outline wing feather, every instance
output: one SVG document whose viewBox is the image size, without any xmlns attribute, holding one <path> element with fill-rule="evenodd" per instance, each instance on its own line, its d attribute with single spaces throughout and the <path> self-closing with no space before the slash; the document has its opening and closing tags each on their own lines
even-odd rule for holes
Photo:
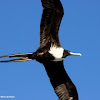
<svg viewBox="0 0 100 100">
<path fill-rule="evenodd" d="M 66 72 L 64 68 L 63 61 L 56 62 L 50 61 L 48 62 L 44 62 L 43 64 L 46 70 L 48 76 L 53 87 L 55 92 L 57 95 L 59 99 L 60 100 L 78 100 L 78 95 L 76 87 L 73 83 L 70 78 Z"/>
<path fill-rule="evenodd" d="M 61 0 L 41 0 L 43 8 L 44 8 L 43 11 L 41 22 L 40 27 L 40 44 L 39 48 L 41 48 L 47 46 L 48 44 L 52 45 L 50 44 L 56 44 L 54 45 L 60 46 L 60 44 L 58 34 L 60 24 L 64 13 L 62 5 L 60 1 Z"/>
</svg>

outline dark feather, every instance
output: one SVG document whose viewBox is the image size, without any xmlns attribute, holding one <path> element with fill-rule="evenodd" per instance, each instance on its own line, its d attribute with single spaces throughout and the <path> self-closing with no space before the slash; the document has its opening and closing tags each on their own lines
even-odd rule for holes
<svg viewBox="0 0 100 100">
<path fill-rule="evenodd" d="M 10 60 L 0 61 L 0 63 L 3 62 L 16 62 L 23 61 L 27 61 L 31 60 L 36 59 L 36 53 L 22 53 L 20 54 L 14 54 L 10 55 L 0 56 L 0 58 L 9 57 L 10 58 L 17 57 L 21 57 L 23 58 L 12 59 Z"/>
<path fill-rule="evenodd" d="M 45 47 L 45 46 L 50 47 L 52 43 L 54 46 L 54 44 L 58 46 L 60 46 L 60 44 L 58 34 L 59 28 L 63 15 L 64 11 L 63 10 L 62 4 L 61 4 L 60 0 L 41 0 L 43 8 L 44 8 L 43 11 L 41 22 L 40 29 L 40 44 L 39 49 Z"/>
<path fill-rule="evenodd" d="M 43 64 L 50 79 L 50 81 L 55 91 L 55 92 L 57 95 L 59 99 L 60 100 L 78 100 L 78 94 L 75 86 L 69 77 L 64 68 L 63 61 L 56 62 L 50 61 L 48 62 L 44 62 Z"/>
<path fill-rule="evenodd" d="M 15 59 L 3 61 L 0 61 L 0 63 L 3 62 L 16 62 L 25 61 L 34 60 L 32 59 L 27 58 L 29 57 L 25 57 L 23 58 Z"/>
</svg>

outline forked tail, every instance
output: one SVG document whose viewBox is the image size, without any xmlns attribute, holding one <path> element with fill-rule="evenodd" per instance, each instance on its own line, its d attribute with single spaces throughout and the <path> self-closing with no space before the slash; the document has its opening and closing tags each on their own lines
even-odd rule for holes
<svg viewBox="0 0 100 100">
<path fill-rule="evenodd" d="M 0 58 L 7 57 L 11 58 L 14 57 L 23 57 L 21 58 L 9 60 L 1 61 L 0 62 L 15 62 L 26 61 L 33 60 L 35 58 L 33 57 L 34 58 L 29 58 L 30 54 L 31 55 L 35 56 L 34 55 L 33 53 L 23 53 L 19 54 L 14 54 L 10 55 L 0 56 Z"/>
</svg>

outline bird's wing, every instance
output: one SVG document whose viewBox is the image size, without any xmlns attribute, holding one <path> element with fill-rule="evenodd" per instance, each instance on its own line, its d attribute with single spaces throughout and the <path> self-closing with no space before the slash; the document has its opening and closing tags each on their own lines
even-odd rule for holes
<svg viewBox="0 0 100 100">
<path fill-rule="evenodd" d="M 60 100 L 78 100 L 78 95 L 77 90 L 75 86 L 69 77 L 64 68 L 63 61 L 56 62 L 50 61 L 48 62 L 44 62 L 43 64 L 45 68 L 51 83 L 55 91 L 55 92 L 57 95 L 59 99 Z"/>
<path fill-rule="evenodd" d="M 49 43 L 50 45 L 52 44 L 56 44 L 54 45 L 60 46 L 60 44 L 58 34 L 60 24 L 64 13 L 62 5 L 60 1 L 61 0 L 41 0 L 43 8 L 44 8 L 43 11 L 41 22 L 40 27 L 40 44 L 39 48 L 45 47 L 47 44 L 49 47 Z"/>
<path fill-rule="evenodd" d="M 64 83 L 58 86 L 54 89 L 57 96 L 58 96 L 59 100 L 78 100 L 78 95 L 75 85 L 71 82 L 73 81 L 69 81 L 69 82 Z"/>
</svg>

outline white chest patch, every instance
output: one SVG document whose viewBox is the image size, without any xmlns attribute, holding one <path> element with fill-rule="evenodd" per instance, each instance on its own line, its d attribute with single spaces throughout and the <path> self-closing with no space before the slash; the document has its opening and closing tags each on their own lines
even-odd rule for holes
<svg viewBox="0 0 100 100">
<path fill-rule="evenodd" d="M 61 47 L 51 46 L 49 52 L 51 54 L 56 58 L 54 61 L 59 61 L 63 60 L 62 56 L 63 56 L 64 49 Z"/>
</svg>

